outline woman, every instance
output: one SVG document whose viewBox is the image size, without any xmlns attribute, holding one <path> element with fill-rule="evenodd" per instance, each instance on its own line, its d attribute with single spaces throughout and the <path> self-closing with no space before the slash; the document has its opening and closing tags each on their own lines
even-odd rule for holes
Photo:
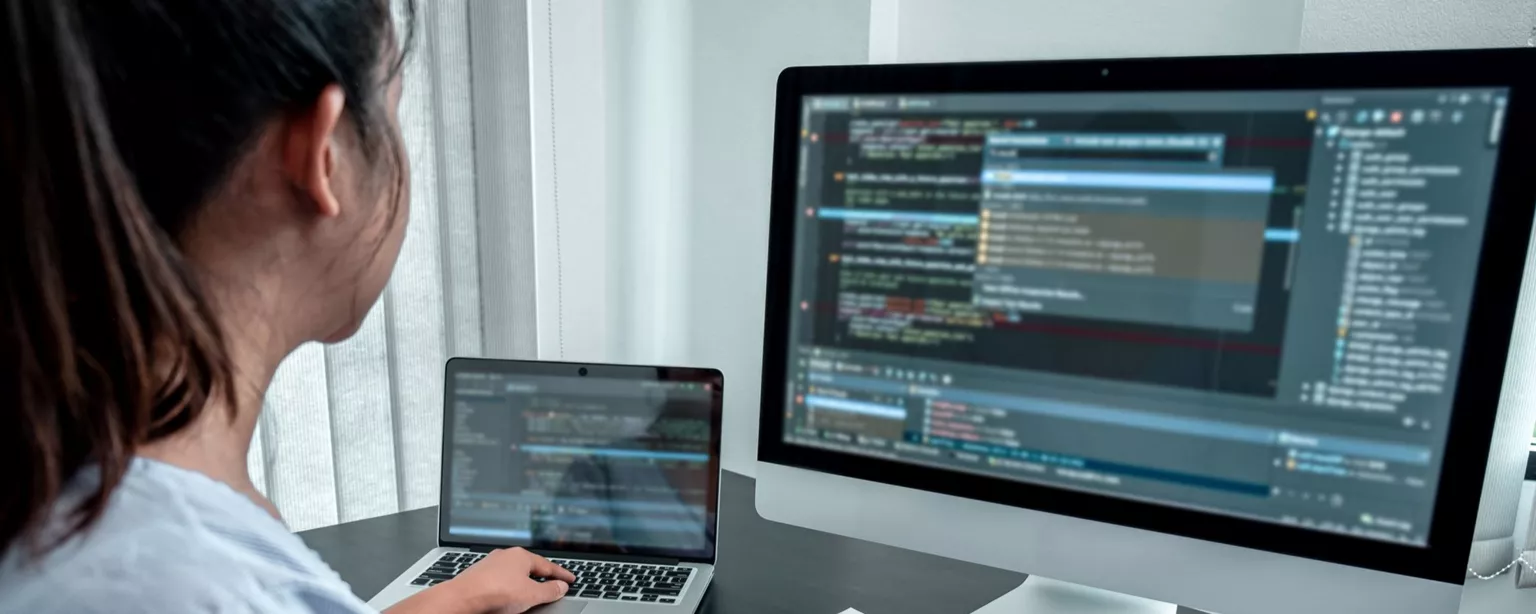
<svg viewBox="0 0 1536 614">
<path fill-rule="evenodd" d="M 276 511 L 248 479 L 246 458 L 265 389 L 282 357 L 306 341 L 336 342 L 353 334 L 384 286 L 401 245 L 407 214 L 408 176 L 396 113 L 405 36 L 396 37 L 387 0 L 0 0 L 0 266 L 0 612 L 355 612 L 367 609 L 337 576 L 281 524 Z M 395 607 L 398 612 L 520 612 L 562 596 L 572 575 L 525 550 L 507 550 Z"/>
</svg>

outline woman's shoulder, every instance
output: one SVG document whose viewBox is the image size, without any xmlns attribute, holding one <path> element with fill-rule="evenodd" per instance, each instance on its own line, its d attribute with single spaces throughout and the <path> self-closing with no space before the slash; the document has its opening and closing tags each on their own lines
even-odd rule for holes
<svg viewBox="0 0 1536 614">
<path fill-rule="evenodd" d="M 357 612 L 366 610 L 336 575 L 279 522 L 243 495 L 203 475 L 142 459 L 131 468 L 99 522 L 39 557 L 28 557 L 17 547 L 0 559 L 0 611 L 58 612 L 303 611 Z"/>
</svg>

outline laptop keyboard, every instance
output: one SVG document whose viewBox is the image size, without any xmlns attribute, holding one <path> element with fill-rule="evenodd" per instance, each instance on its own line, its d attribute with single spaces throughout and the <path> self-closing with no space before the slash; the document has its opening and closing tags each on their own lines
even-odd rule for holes
<svg viewBox="0 0 1536 614">
<path fill-rule="evenodd" d="M 665 604 L 673 604 L 680 600 L 681 594 L 693 571 L 690 567 L 576 560 L 553 559 L 555 563 L 572 572 L 576 577 L 568 595 L 587 599 Z"/>
<path fill-rule="evenodd" d="M 485 554 L 470 552 L 450 552 L 444 554 L 426 571 L 413 580 L 410 584 L 418 586 L 432 586 L 451 579 L 474 563 L 484 558 Z"/>
<path fill-rule="evenodd" d="M 571 584 L 567 597 L 601 600 L 661 604 L 676 604 L 681 598 L 681 594 L 693 571 L 690 567 L 559 559 L 551 559 L 554 563 L 572 572 L 577 580 Z M 432 586 L 454 578 L 465 569 L 484 558 L 484 554 L 469 552 L 450 552 L 444 554 L 426 571 L 410 582 L 417 586 Z"/>
</svg>

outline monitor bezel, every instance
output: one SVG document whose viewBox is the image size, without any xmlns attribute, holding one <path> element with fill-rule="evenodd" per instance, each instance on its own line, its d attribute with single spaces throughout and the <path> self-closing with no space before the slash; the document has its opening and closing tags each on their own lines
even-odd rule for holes
<svg viewBox="0 0 1536 614">
<path fill-rule="evenodd" d="M 1489 50 L 941 64 L 793 67 L 781 72 L 777 85 L 758 451 L 760 461 L 1191 538 L 1459 585 L 1465 575 L 1532 224 L 1536 185 L 1529 170 L 1536 161 L 1531 135 L 1536 134 L 1536 84 L 1528 67 L 1536 63 L 1536 49 Z M 791 303 L 790 288 L 798 210 L 796 183 L 803 97 L 809 95 L 974 92 L 1142 92 L 1450 88 L 1455 87 L 1503 87 L 1510 91 L 1454 404 L 1427 547 L 1405 545 L 1026 482 L 1001 479 L 784 443 L 783 435 Z"/>
<path fill-rule="evenodd" d="M 440 484 L 437 538 L 440 546 L 471 548 L 491 546 L 498 547 L 522 547 L 544 551 L 540 546 L 513 540 L 486 538 L 467 539 L 449 534 L 450 519 L 452 430 L 454 411 L 454 389 L 452 385 L 456 374 L 466 372 L 489 372 L 524 375 L 619 379 L 666 382 L 691 382 L 711 385 L 713 392 L 710 411 L 709 490 L 707 494 L 706 527 L 709 546 L 706 550 L 684 550 L 641 548 L 610 549 L 600 548 L 572 549 L 568 544 L 562 551 L 568 553 L 639 557 L 713 564 L 718 550 L 718 517 L 720 490 L 720 471 L 723 416 L 724 377 L 720 370 L 705 368 L 630 365 L 454 357 L 445 363 L 443 422 L 441 442 Z"/>
</svg>

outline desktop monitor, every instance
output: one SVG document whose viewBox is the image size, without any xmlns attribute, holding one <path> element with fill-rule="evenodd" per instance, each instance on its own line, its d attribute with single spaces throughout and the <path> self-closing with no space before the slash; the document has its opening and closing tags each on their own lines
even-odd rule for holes
<svg viewBox="0 0 1536 614">
<path fill-rule="evenodd" d="M 774 520 L 1222 614 L 1454 612 L 1459 602 L 1536 199 L 1534 51 L 1488 51 L 790 68 L 778 80 L 757 492 L 758 510 Z"/>
</svg>

